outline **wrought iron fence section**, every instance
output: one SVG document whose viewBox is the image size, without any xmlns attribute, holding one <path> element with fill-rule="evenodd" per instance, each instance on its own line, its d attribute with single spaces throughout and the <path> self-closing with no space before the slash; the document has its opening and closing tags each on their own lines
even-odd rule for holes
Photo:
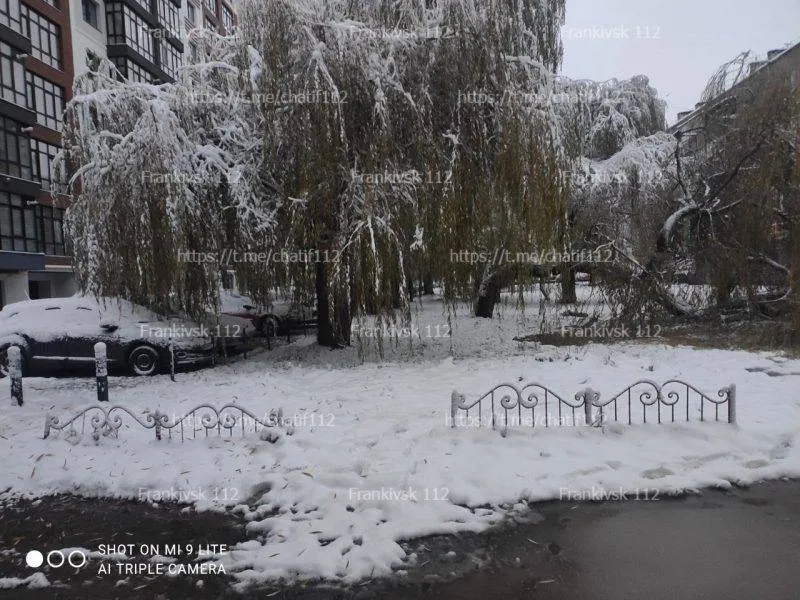
<svg viewBox="0 0 800 600">
<path fill-rule="evenodd" d="M 264 429 L 276 427 L 283 423 L 283 409 L 273 409 L 261 419 L 251 411 L 234 403 L 226 404 L 219 408 L 204 403 L 193 408 L 179 417 L 172 417 L 158 410 L 144 412 L 142 419 L 127 408 L 116 405 L 109 407 L 94 405 L 83 409 L 63 422 L 58 416 L 48 414 L 45 419 L 44 438 L 48 438 L 52 432 L 66 430 L 73 435 L 77 434 L 76 423 L 80 422 L 80 434 L 86 434 L 87 415 L 93 438 L 97 443 L 101 436 L 117 437 L 123 423 L 123 415 L 128 415 L 134 423 L 145 429 L 154 429 L 156 440 L 162 440 L 166 430 L 168 439 L 172 439 L 173 430 L 180 432 L 180 442 L 185 441 L 189 434 L 196 440 L 198 432 L 204 432 L 207 438 L 211 432 L 221 437 L 226 432 L 230 438 L 234 435 L 234 430 L 239 431 L 244 438 L 249 432 L 258 433 Z"/>
<path fill-rule="evenodd" d="M 464 419 L 467 424 L 475 422 L 478 427 L 483 427 L 484 403 L 488 404 L 491 425 L 494 430 L 498 423 L 498 411 L 502 411 L 500 418 L 502 425 L 501 435 L 505 436 L 510 424 L 514 424 L 515 418 L 518 425 L 526 422 L 527 411 L 530 411 L 530 426 L 535 427 L 543 412 L 543 418 L 538 425 L 549 429 L 552 419 L 551 413 L 555 410 L 558 417 L 557 424 L 576 426 L 589 422 L 590 405 L 591 399 L 600 396 L 589 389 L 576 393 L 574 402 L 565 399 L 548 387 L 538 383 L 529 383 L 521 387 L 508 383 L 504 383 L 496 386 L 478 398 L 468 402 L 465 395 L 454 391 L 451 397 L 451 423 L 454 428 L 459 418 L 459 411 L 465 411 Z M 477 416 L 469 414 L 477 405 Z M 569 410 L 569 423 L 563 415 Z M 582 408 L 584 414 L 578 415 L 576 411 Z"/>
<path fill-rule="evenodd" d="M 690 392 L 694 392 L 695 397 L 699 398 L 700 420 L 705 421 L 705 408 L 707 402 L 714 406 L 714 420 L 719 421 L 719 410 L 721 405 L 727 405 L 727 422 L 734 424 L 736 420 L 736 405 L 735 401 L 736 391 L 736 387 L 734 384 L 724 387 L 717 391 L 718 400 L 702 392 L 692 385 L 686 382 L 672 378 L 663 384 L 662 389 L 670 385 L 680 386 L 685 392 L 684 396 L 686 407 L 686 421 L 690 421 L 689 412 L 689 406 L 692 396 Z M 675 404 L 681 396 L 676 390 L 668 391 L 666 395 Z"/>
<path fill-rule="evenodd" d="M 215 430 L 220 437 L 225 430 L 231 438 L 235 429 L 240 431 L 241 437 L 245 437 L 250 429 L 246 423 L 248 418 L 252 421 L 252 433 L 259 433 L 259 425 L 262 429 L 278 426 L 283 420 L 283 414 L 281 409 L 272 409 L 266 419 L 261 419 L 252 412 L 234 403 L 229 403 L 218 409 L 210 404 L 202 404 L 195 407 L 180 417 L 170 420 L 168 415 L 156 411 L 153 415 L 156 422 L 156 437 L 160 441 L 163 429 L 167 431 L 168 438 L 171 439 L 173 429 L 179 429 L 182 442 L 185 441 L 187 425 L 192 433 L 192 439 L 196 439 L 198 430 L 204 432 L 206 437 Z"/>
<path fill-rule="evenodd" d="M 92 437 L 96 442 L 102 436 L 118 437 L 118 433 L 123 423 L 122 414 L 126 414 L 141 426 L 147 429 L 153 429 L 156 425 L 155 415 L 146 413 L 143 420 L 125 407 L 115 405 L 107 408 L 103 406 L 94 405 L 81 410 L 76 414 L 62 423 L 58 416 L 48 414 L 45 419 L 44 439 L 48 438 L 52 430 L 61 431 L 69 427 L 76 432 L 74 425 L 80 418 L 81 424 L 81 434 L 86 433 L 86 417 L 91 413 L 89 423 L 92 429 Z"/>
<path fill-rule="evenodd" d="M 642 408 L 642 422 L 647 424 L 647 408 L 656 404 L 658 413 L 658 422 L 661 422 L 660 410 L 662 391 L 662 386 L 651 380 L 640 380 L 631 384 L 617 394 L 602 402 L 599 398 L 593 403 L 599 410 L 598 423 L 603 424 L 606 418 L 605 407 L 613 404 L 614 415 L 613 422 L 619 422 L 619 403 L 621 399 L 625 400 L 625 406 L 627 410 L 627 425 L 633 424 L 633 408 L 634 397 L 638 394 L 638 402 Z"/>
<path fill-rule="evenodd" d="M 463 394 L 452 391 L 450 413 L 451 427 L 456 427 L 460 420 L 483 427 L 485 423 L 495 429 L 501 424 L 501 433 L 505 438 L 509 425 L 515 423 L 548 428 L 553 424 L 559 426 L 601 426 L 610 422 L 632 424 L 637 423 L 690 422 L 699 411 L 699 421 L 712 420 L 708 412 L 713 406 L 713 421 L 724 420 L 731 424 L 736 423 L 736 385 L 726 386 L 717 392 L 718 399 L 704 393 L 693 385 L 679 379 L 671 379 L 661 384 L 645 378 L 631 384 L 616 394 L 606 399 L 598 392 L 590 388 L 585 388 L 574 395 L 574 401 L 565 399 L 548 387 L 538 383 L 528 383 L 521 387 L 508 383 L 499 384 L 478 398 L 470 400 Z M 484 405 L 488 405 L 492 419 L 484 419 Z M 720 415 L 723 405 L 727 410 L 727 414 Z M 477 407 L 477 415 L 469 413 Z M 531 419 L 526 418 L 529 410 Z M 460 419 L 462 411 L 465 418 Z"/>
</svg>

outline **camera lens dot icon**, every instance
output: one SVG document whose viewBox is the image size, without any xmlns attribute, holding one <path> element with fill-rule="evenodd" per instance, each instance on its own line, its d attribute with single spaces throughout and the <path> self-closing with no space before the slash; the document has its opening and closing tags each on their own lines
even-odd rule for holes
<svg viewBox="0 0 800 600">
<path fill-rule="evenodd" d="M 26 555 L 26 563 L 28 567 L 33 568 L 39 568 L 43 564 L 44 560 L 44 556 L 40 551 L 36 550 L 30 550 Z"/>
</svg>

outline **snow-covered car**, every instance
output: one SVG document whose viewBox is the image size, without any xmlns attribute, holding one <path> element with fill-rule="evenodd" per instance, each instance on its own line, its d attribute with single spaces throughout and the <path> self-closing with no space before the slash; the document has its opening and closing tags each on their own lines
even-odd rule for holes
<svg viewBox="0 0 800 600">
<path fill-rule="evenodd" d="M 250 297 L 228 290 L 222 290 L 220 296 L 221 304 L 220 309 L 221 315 L 242 319 L 252 324 L 253 328 L 262 335 L 274 336 L 296 330 L 315 327 L 317 323 L 316 318 L 316 312 L 313 308 L 296 302 L 284 301 L 273 301 L 265 307 L 258 306 Z"/>
<path fill-rule="evenodd" d="M 6 305 L 0 312 L 0 370 L 7 371 L 7 351 L 12 344 L 20 347 L 23 359 L 23 373 L 27 375 L 42 372 L 53 374 L 92 370 L 94 363 L 94 345 L 98 342 L 106 343 L 109 369 L 144 376 L 168 371 L 170 367 L 169 345 L 172 340 L 176 367 L 210 364 L 213 352 L 210 327 L 179 317 L 162 317 L 143 307 L 124 300 L 112 298 L 99 299 L 83 296 L 26 301 Z"/>
</svg>

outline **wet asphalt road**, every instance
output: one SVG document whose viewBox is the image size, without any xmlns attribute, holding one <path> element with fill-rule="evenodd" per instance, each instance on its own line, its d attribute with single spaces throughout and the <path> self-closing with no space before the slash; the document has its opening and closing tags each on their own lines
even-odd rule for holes
<svg viewBox="0 0 800 600">
<path fill-rule="evenodd" d="M 429 537 L 402 542 L 408 554 L 417 554 L 417 560 L 406 567 L 405 573 L 343 589 L 309 585 L 284 586 L 269 585 L 240 596 L 232 591 L 227 578 L 207 578 L 203 588 L 193 579 L 154 577 L 130 577 L 120 586 L 118 577 L 98 577 L 85 570 L 71 574 L 46 572 L 54 588 L 0 590 L 0 596 L 24 600 L 88 598 L 157 598 L 161 600 L 259 598 L 302 600 L 350 600 L 372 598 L 391 600 L 435 599 L 440 600 L 534 599 L 541 600 L 800 600 L 800 482 L 777 481 L 728 491 L 710 490 L 694 496 L 610 502 L 549 502 L 532 505 L 530 510 L 485 533 Z M 145 504 L 57 495 L 33 504 L 0 507 L 0 547 L 84 545 L 90 547 L 95 540 L 128 542 L 133 532 L 144 541 L 196 542 L 204 540 L 235 542 L 244 537 L 243 524 L 214 513 L 187 513 L 178 506 L 155 509 Z M 25 576 L 28 572 L 19 555 L 0 554 L 0 576 Z"/>
<path fill-rule="evenodd" d="M 384 598 L 435 598 L 443 600 L 491 598 L 505 599 L 616 600 L 800 600 L 800 482 L 774 482 L 728 492 L 709 490 L 698 496 L 641 501 L 570 504 L 548 503 L 534 507 L 545 519 L 537 524 L 521 524 L 506 531 L 494 550 L 493 565 L 455 581 L 435 585 L 408 595 L 400 589 Z"/>
</svg>

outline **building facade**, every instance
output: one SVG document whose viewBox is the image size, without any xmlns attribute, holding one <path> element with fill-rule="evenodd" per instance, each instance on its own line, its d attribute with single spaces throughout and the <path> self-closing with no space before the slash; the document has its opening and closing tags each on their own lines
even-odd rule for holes
<svg viewBox="0 0 800 600">
<path fill-rule="evenodd" d="M 738 81 L 728 89 L 696 105 L 693 110 L 678 113 L 676 123 L 666 130 L 679 137 L 684 150 L 690 154 L 702 155 L 714 147 L 714 143 L 723 138 L 730 130 L 742 108 L 758 98 L 768 98 L 767 94 L 774 93 L 775 85 L 786 85 L 792 91 L 800 89 L 800 43 L 785 49 L 772 50 L 761 60 L 753 60 L 746 64 Z M 715 266 L 706 260 L 700 259 L 693 265 L 694 271 L 689 280 L 699 283 L 711 282 Z M 779 224 L 776 220 L 774 251 L 778 257 L 790 256 L 788 245 L 789 240 L 780 233 Z M 681 235 L 684 240 L 692 239 L 690 232 L 691 224 L 686 221 Z M 781 282 L 766 278 L 765 283 L 775 285 Z M 796 137 L 800 142 L 800 130 Z"/>
<path fill-rule="evenodd" d="M 231 33 L 235 24 L 235 12 L 228 0 L 114 0 L 104 2 L 100 0 L 71 0 L 72 43 L 75 75 L 84 72 L 99 58 L 109 58 L 124 77 L 133 82 L 158 83 L 169 82 L 177 79 L 179 67 L 192 56 L 191 43 L 187 35 L 189 30 L 203 27 L 215 30 L 222 34 Z"/>
<path fill-rule="evenodd" d="M 0 0 L 0 126 L 3 138 L 0 142 L 0 302 L 5 303 L 32 298 L 72 294 L 76 290 L 66 254 L 62 223 L 68 198 L 51 194 L 51 162 L 60 148 L 62 115 L 66 101 L 70 98 L 74 73 L 70 32 L 70 13 L 64 0 Z"/>
<path fill-rule="evenodd" d="M 726 91 L 707 101 L 696 104 L 695 109 L 678 113 L 676 122 L 666 130 L 671 133 L 682 133 L 691 149 L 700 149 L 709 141 L 722 134 L 718 124 L 724 121 L 724 117 L 735 114 L 740 103 L 748 102 L 751 98 L 763 92 L 768 81 L 778 77 L 786 80 L 792 89 L 800 88 L 800 43 L 789 48 L 778 50 L 771 50 L 763 60 L 754 60 L 747 65 L 746 76 Z"/>
<path fill-rule="evenodd" d="M 190 58 L 192 49 L 186 33 L 192 28 L 206 27 L 224 33 L 233 31 L 236 13 L 226 0 L 0 0 L 0 151 L 0 306 L 22 300 L 73 295 L 77 289 L 67 253 L 63 227 L 64 213 L 70 198 L 53 192 L 52 161 L 60 148 L 63 112 L 71 95 L 75 75 L 86 71 L 103 58 L 111 60 L 124 78 L 136 82 L 159 83 L 175 80 L 180 66 Z"/>
</svg>

